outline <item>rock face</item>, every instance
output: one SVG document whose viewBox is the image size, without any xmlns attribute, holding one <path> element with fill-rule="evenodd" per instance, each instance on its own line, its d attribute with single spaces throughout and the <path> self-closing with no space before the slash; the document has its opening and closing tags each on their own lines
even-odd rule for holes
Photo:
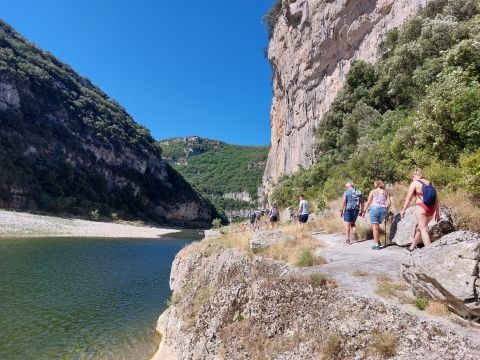
<svg viewBox="0 0 480 360">
<path fill-rule="evenodd" d="M 400 246 L 406 246 L 411 244 L 412 242 L 416 225 L 416 221 L 414 213 L 415 209 L 413 206 L 407 209 L 404 219 L 401 218 L 400 214 L 396 214 L 393 220 L 390 235 L 390 240 Z M 443 207 L 440 210 L 440 221 L 438 222 L 432 219 L 429 225 L 429 234 L 432 241 L 439 240 L 442 236 L 455 231 L 457 226 L 452 218 L 450 210 Z"/>
<path fill-rule="evenodd" d="M 229 249 L 213 253 L 206 251 L 206 245 L 198 242 L 179 253 L 173 264 L 170 284 L 174 292 L 170 306 L 159 318 L 157 329 L 162 335 L 162 342 L 154 360 L 221 359 L 253 359 L 266 358 L 288 360 L 306 360 L 332 357 L 326 351 L 326 344 L 334 333 L 341 343 L 334 358 L 345 359 L 371 359 L 381 357 L 373 351 L 372 336 L 392 332 L 398 340 L 395 359 L 477 359 L 480 348 L 480 343 L 460 334 L 452 326 L 433 320 L 426 320 L 418 315 L 374 298 L 365 298 L 345 290 L 313 285 L 296 269 L 279 262 L 249 255 L 241 251 Z"/>
<path fill-rule="evenodd" d="M 343 84 L 352 62 L 358 59 L 373 62 L 379 58 L 378 47 L 387 31 L 402 24 L 426 4 L 428 0 L 297 0 L 286 7 L 279 18 L 269 45 L 268 54 L 273 70 L 273 84 L 274 96 L 271 109 L 271 148 L 263 179 L 264 186 L 267 193 L 282 174 L 295 172 L 299 166 L 308 167 L 314 163 L 314 128 L 321 125 L 320 121 L 329 108 Z"/>
<path fill-rule="evenodd" d="M 424 294 L 433 299 L 447 303 L 451 310 L 464 317 L 480 318 L 480 283 L 479 272 L 480 250 L 480 235 L 468 232 L 460 231 L 446 235 L 429 247 L 406 255 L 402 262 L 402 276 L 410 283 L 417 294 Z"/>
<path fill-rule="evenodd" d="M 163 223 L 187 226 L 210 226 L 212 219 L 218 216 L 212 206 L 207 202 L 173 169 L 161 158 L 161 150 L 147 130 L 134 122 L 124 109 L 89 81 L 76 73 L 67 65 L 27 41 L 6 24 L 0 20 L 0 169 L 0 208 L 25 209 L 84 216 L 93 213 L 103 217 L 141 218 Z"/>
<path fill-rule="evenodd" d="M 250 240 L 250 247 L 253 252 L 257 252 L 276 243 L 283 241 L 293 241 L 295 238 L 292 236 L 281 231 L 256 231 Z"/>
</svg>

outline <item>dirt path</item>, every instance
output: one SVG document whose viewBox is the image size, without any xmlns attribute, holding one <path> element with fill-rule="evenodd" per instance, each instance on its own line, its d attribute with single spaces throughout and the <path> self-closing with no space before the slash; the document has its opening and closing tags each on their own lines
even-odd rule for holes
<svg viewBox="0 0 480 360">
<path fill-rule="evenodd" d="M 89 221 L 74 219 L 66 219 L 49 216 L 34 215 L 27 213 L 4 211 L 0 211 L 0 238 L 5 237 L 49 237 L 53 236 L 64 237 L 95 237 L 118 238 L 156 238 L 166 234 L 181 232 L 180 230 L 145 226 L 137 226 L 129 224 L 107 223 Z"/>
</svg>

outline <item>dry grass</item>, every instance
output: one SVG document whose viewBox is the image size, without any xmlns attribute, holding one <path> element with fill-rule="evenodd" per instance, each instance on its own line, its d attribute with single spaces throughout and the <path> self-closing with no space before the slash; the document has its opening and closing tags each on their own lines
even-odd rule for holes
<svg viewBox="0 0 480 360">
<path fill-rule="evenodd" d="M 373 230 L 371 227 L 367 227 L 360 225 L 358 225 L 357 228 L 357 233 L 359 237 L 360 240 L 369 240 L 373 239 Z"/>
<path fill-rule="evenodd" d="M 449 315 L 449 310 L 447 305 L 443 303 L 439 302 L 431 301 L 433 302 L 429 302 L 429 303 L 425 310 L 427 313 L 431 315 L 445 317 Z"/>
<path fill-rule="evenodd" d="M 480 232 L 480 206 L 479 201 L 474 199 L 471 194 L 463 190 L 458 190 L 454 192 L 442 192 L 439 197 L 440 199 L 440 203 L 452 209 L 455 221 L 457 222 L 460 229 L 465 230 L 469 230 L 475 232 Z"/>
<path fill-rule="evenodd" d="M 338 286 L 337 282 L 333 279 L 323 274 L 317 273 L 313 274 L 311 274 L 306 280 L 307 283 L 313 286 L 318 287 L 316 286 L 325 287 L 329 289 L 337 288 Z"/>
<path fill-rule="evenodd" d="M 207 286 L 206 288 L 202 288 L 195 292 L 191 304 L 189 304 L 188 311 L 186 314 L 185 322 L 188 328 L 192 328 L 196 321 L 198 315 L 201 309 L 211 298 L 214 294 L 216 290 Z"/>
<path fill-rule="evenodd" d="M 296 224 L 286 224 L 278 229 L 293 236 L 295 240 L 289 240 L 278 242 L 267 248 L 260 251 L 260 255 L 278 260 L 284 261 L 297 266 L 303 267 L 321 265 L 326 263 L 326 260 L 320 256 L 315 256 L 313 252 L 316 249 L 322 247 L 322 242 L 310 236 L 307 229 L 302 229 Z"/>
<path fill-rule="evenodd" d="M 396 335 L 390 331 L 385 332 L 381 332 L 373 334 L 370 342 L 374 345 L 373 346 L 374 350 L 377 355 L 382 358 L 390 358 L 396 355 L 399 343 Z"/>
<path fill-rule="evenodd" d="M 337 359 L 342 349 L 342 339 L 340 334 L 336 332 L 330 334 L 329 335 L 323 348 L 323 358 L 328 359 Z"/>
<path fill-rule="evenodd" d="M 316 230 L 321 230 L 331 234 L 338 233 L 342 233 L 344 228 L 344 223 L 341 217 L 338 215 L 336 210 L 334 210 L 334 214 L 328 216 L 322 217 L 311 223 L 310 226 L 314 226 Z"/>
<path fill-rule="evenodd" d="M 354 276 L 361 277 L 365 277 L 369 275 L 369 273 L 365 271 L 357 270 L 353 273 Z"/>
<path fill-rule="evenodd" d="M 400 293 L 408 289 L 407 284 L 400 282 L 394 282 L 390 277 L 383 275 L 377 276 L 377 285 L 376 294 L 385 298 L 401 298 L 404 294 Z"/>
</svg>

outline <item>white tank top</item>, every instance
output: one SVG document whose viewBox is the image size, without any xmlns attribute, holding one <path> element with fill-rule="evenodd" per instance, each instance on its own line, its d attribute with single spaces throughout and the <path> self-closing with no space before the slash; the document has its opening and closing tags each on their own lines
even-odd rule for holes
<svg viewBox="0 0 480 360">
<path fill-rule="evenodd" d="M 374 193 L 373 202 L 372 206 L 375 207 L 386 208 L 387 196 L 385 191 L 384 190 L 380 190 L 376 189 Z"/>
</svg>

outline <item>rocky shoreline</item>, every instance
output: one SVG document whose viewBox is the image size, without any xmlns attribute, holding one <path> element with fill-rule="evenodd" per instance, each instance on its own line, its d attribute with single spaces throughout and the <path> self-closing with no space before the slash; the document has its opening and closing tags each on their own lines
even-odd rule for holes
<svg viewBox="0 0 480 360">
<path fill-rule="evenodd" d="M 0 238 L 11 237 L 91 237 L 118 238 L 157 238 L 168 234 L 180 232 L 182 230 L 155 227 L 151 226 L 145 226 L 138 224 L 105 223 L 75 219 L 67 219 L 49 216 L 37 215 L 26 213 L 0 210 Z"/>
<path fill-rule="evenodd" d="M 401 266 L 412 255 L 396 245 L 382 251 L 371 251 L 369 242 L 360 242 L 350 246 L 344 244 L 342 237 L 313 233 L 326 245 L 316 251 L 329 261 L 326 265 L 300 268 L 234 248 L 217 248 L 215 237 L 190 245 L 178 254 L 172 266 L 170 285 L 173 292 L 169 307 L 159 318 L 157 330 L 162 336 L 162 343 L 153 360 L 198 359 L 262 359 L 295 360 L 336 358 L 341 359 L 375 359 L 382 358 L 405 359 L 477 359 L 480 352 L 480 324 L 467 321 L 452 313 L 443 317 L 418 310 L 412 303 L 405 303 L 403 298 L 416 299 L 411 286 L 404 281 Z M 380 281 L 386 281 L 402 295 L 398 297 L 380 296 L 375 288 Z M 460 231 L 456 236 L 463 236 Z"/>
</svg>

